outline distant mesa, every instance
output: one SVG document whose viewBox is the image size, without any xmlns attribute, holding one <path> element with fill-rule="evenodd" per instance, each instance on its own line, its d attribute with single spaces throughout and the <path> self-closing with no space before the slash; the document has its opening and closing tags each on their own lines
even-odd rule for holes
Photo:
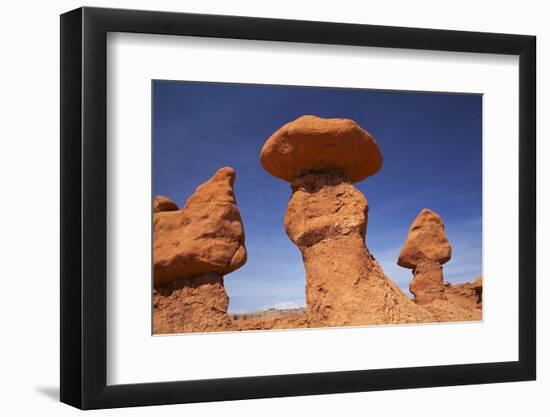
<svg viewBox="0 0 550 417">
<path fill-rule="evenodd" d="M 271 308 L 267 310 L 245 313 L 238 313 L 230 314 L 234 330 L 261 330 L 299 328 L 303 328 L 308 327 L 304 308 L 278 309 Z"/>
<path fill-rule="evenodd" d="M 242 266 L 246 261 L 245 236 L 241 217 L 237 207 L 233 187 L 236 174 L 232 168 L 226 167 L 216 172 L 212 178 L 198 187 L 188 200 L 183 208 L 178 210 L 176 205 L 168 198 L 159 195 L 153 202 L 154 268 L 154 333 L 172 333 L 194 331 L 228 330 L 231 326 L 231 321 L 227 312 L 229 300 L 224 287 L 223 276 Z"/>
<path fill-rule="evenodd" d="M 272 175 L 289 182 L 309 172 L 324 172 L 337 173 L 345 178 L 347 182 L 355 183 L 375 174 L 380 170 L 383 158 L 378 145 L 370 133 L 363 129 L 352 120 L 348 119 L 327 119 L 310 115 L 306 115 L 286 124 L 276 131 L 265 143 L 261 151 L 260 160 L 263 167 Z"/>
</svg>

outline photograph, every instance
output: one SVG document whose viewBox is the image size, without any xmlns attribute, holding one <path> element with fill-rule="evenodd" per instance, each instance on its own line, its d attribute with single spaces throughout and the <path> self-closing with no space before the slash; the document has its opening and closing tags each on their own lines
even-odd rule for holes
<svg viewBox="0 0 550 417">
<path fill-rule="evenodd" d="M 482 144 L 482 94 L 207 82 L 178 80 L 152 80 L 152 331 L 154 335 L 328 328 L 332 327 L 415 324 L 430 325 L 445 322 L 478 322 L 483 320 L 482 248 Z"/>
</svg>

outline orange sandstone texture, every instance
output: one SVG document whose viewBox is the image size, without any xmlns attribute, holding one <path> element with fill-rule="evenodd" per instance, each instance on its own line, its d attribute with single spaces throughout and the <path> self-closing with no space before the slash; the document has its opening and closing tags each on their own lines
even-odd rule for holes
<svg viewBox="0 0 550 417">
<path fill-rule="evenodd" d="M 271 136 L 262 149 L 260 159 L 265 169 L 273 175 L 291 182 L 292 192 L 285 218 L 285 228 L 289 237 L 301 250 L 306 272 L 306 290 L 308 327 L 425 322 L 435 321 L 432 314 L 412 301 L 385 275 L 377 262 L 369 252 L 365 244 L 368 210 L 368 204 L 364 195 L 353 186 L 352 182 L 363 179 L 377 172 L 382 165 L 382 156 L 378 146 L 370 134 L 362 129 L 353 121 L 345 119 L 323 119 L 312 116 L 305 116 L 285 125 Z"/>
<path fill-rule="evenodd" d="M 200 331 L 229 330 L 231 322 L 227 313 L 228 299 L 223 283 L 223 276 L 242 266 L 246 261 L 246 250 L 244 244 L 244 230 L 233 189 L 235 173 L 232 168 L 225 167 L 221 169 L 209 180 L 196 189 L 183 208 L 178 210 L 176 204 L 165 197 L 158 196 L 153 203 L 154 273 L 153 315 L 153 333 L 170 333 Z"/>
<path fill-rule="evenodd" d="M 210 273 L 198 277 L 175 280 L 163 285 L 155 287 L 153 291 L 153 334 L 174 333 L 201 332 L 231 330 L 231 321 L 227 312 L 229 300 L 224 287 L 223 277 L 215 273 Z"/>
<path fill-rule="evenodd" d="M 161 211 L 153 214 L 154 232 L 154 284 L 159 285 L 183 278 L 191 278 L 210 273 L 227 274 L 241 267 L 246 261 L 246 250 L 244 244 L 244 230 L 233 189 L 235 173 L 232 168 L 225 167 L 221 169 L 209 180 L 198 187 L 181 210 Z M 153 206 L 159 206 L 156 198 Z"/>
<path fill-rule="evenodd" d="M 447 283 L 445 285 L 445 300 L 439 299 L 423 305 L 423 307 L 430 311 L 436 318 L 439 322 L 464 321 L 478 321 L 482 319 L 482 303 L 481 294 L 482 290 L 481 283 L 481 276 L 475 282 L 471 283 L 470 282 L 454 285 Z"/>
<path fill-rule="evenodd" d="M 160 195 L 154 199 L 153 204 L 153 213 L 156 213 L 168 211 L 174 211 L 178 210 L 178 208 L 177 204 L 167 197 Z"/>
<path fill-rule="evenodd" d="M 470 309 L 476 309 L 481 311 L 482 307 L 482 277 L 480 276 L 473 282 L 469 282 L 455 285 L 445 284 L 445 295 L 449 301 Z"/>
<path fill-rule="evenodd" d="M 423 209 L 412 224 L 406 241 L 397 262 L 402 267 L 413 269 L 414 277 L 410 285 L 410 290 L 414 297 L 416 302 L 420 304 L 430 302 L 436 299 L 445 299 L 442 267 L 451 257 L 451 248 L 444 231 L 444 223 L 440 216 L 431 210 Z"/>
<path fill-rule="evenodd" d="M 443 276 L 443 264 L 451 259 L 452 250 L 444 231 L 444 222 L 438 214 L 428 209 L 423 209 L 411 225 L 406 241 L 397 261 L 399 265 L 413 270 L 413 278 L 410 285 L 410 290 L 414 297 L 414 301 L 432 313 L 437 321 L 459 321 L 482 320 L 482 280 L 479 276 L 474 283 L 468 283 L 453 285 L 445 282 Z"/>
<path fill-rule="evenodd" d="M 357 182 L 373 175 L 380 170 L 383 158 L 377 143 L 371 135 L 350 119 L 327 119 L 306 115 L 284 125 L 271 136 L 265 143 L 261 151 L 260 160 L 263 167 L 272 175 L 289 182 L 310 171 L 333 172 L 340 172 L 351 182 Z"/>
</svg>

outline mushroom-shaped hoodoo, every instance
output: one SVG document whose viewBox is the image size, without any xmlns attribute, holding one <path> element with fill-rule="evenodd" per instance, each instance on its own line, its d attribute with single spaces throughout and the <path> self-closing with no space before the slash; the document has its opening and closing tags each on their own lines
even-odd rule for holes
<svg viewBox="0 0 550 417">
<path fill-rule="evenodd" d="M 233 189 L 236 174 L 232 168 L 226 167 L 221 169 L 210 179 L 198 187 L 181 210 L 157 211 L 154 215 L 154 284 L 159 285 L 178 279 L 190 278 L 209 273 L 226 274 L 242 266 L 246 260 L 246 250 L 244 246 L 244 230 Z"/>
<path fill-rule="evenodd" d="M 438 299 L 445 299 L 442 265 L 450 260 L 452 250 L 444 230 L 444 222 L 438 214 L 428 209 L 423 209 L 412 223 L 406 241 L 397 261 L 398 265 L 413 270 L 413 279 L 410 285 L 410 290 L 418 303 L 426 303 Z"/>
<path fill-rule="evenodd" d="M 400 323 L 433 320 L 431 314 L 411 301 L 384 273 L 365 245 L 368 208 L 367 198 L 351 184 L 374 174 L 381 168 L 382 156 L 377 143 L 371 135 L 350 119 L 324 119 L 313 116 L 304 116 L 283 126 L 268 139 L 261 152 L 260 159 L 263 166 L 269 173 L 292 184 L 292 193 L 285 216 L 285 229 L 289 237 L 301 251 L 306 273 L 306 297 L 308 326 L 331 326 Z"/>
<path fill-rule="evenodd" d="M 164 333 L 227 330 L 232 325 L 227 313 L 228 299 L 224 286 L 223 276 L 242 266 L 246 261 L 246 250 L 244 244 L 244 230 L 233 189 L 233 185 L 236 175 L 232 168 L 226 167 L 217 171 L 213 177 L 198 187 L 188 200 L 183 208 L 179 210 L 174 202 L 165 197 L 159 196 L 153 201 L 153 229 L 154 293 L 153 298 L 154 308 L 153 321 L 154 333 Z"/>
</svg>

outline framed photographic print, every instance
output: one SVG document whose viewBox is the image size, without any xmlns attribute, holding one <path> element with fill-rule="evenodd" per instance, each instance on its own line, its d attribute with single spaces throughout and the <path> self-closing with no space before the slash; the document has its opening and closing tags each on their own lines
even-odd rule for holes
<svg viewBox="0 0 550 417">
<path fill-rule="evenodd" d="M 535 38 L 531 36 L 146 11 L 82 8 L 61 15 L 61 401 L 85 409 L 533 380 L 536 374 L 535 259 L 536 236 L 535 173 Z"/>
</svg>

